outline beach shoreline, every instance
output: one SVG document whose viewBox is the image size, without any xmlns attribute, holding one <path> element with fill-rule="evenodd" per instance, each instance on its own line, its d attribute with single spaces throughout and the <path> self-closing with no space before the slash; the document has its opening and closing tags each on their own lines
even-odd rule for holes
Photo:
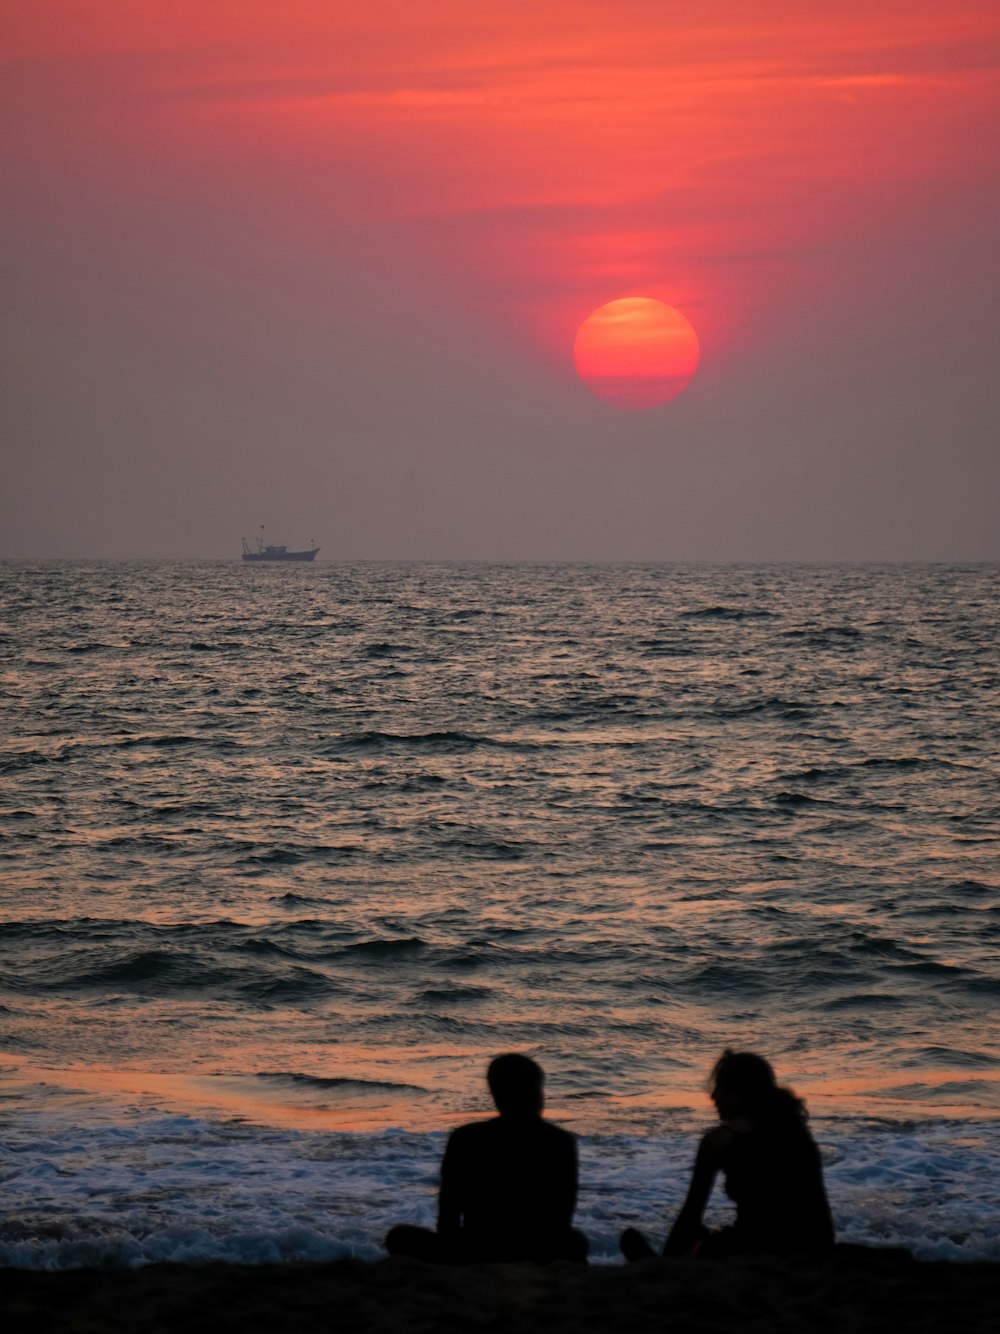
<svg viewBox="0 0 1000 1334">
<path fill-rule="evenodd" d="M 1000 1262 L 917 1261 L 901 1250 L 845 1246 L 826 1257 L 735 1257 L 723 1261 L 657 1260 L 631 1266 L 535 1266 L 523 1264 L 434 1267 L 399 1259 L 249 1266 L 164 1264 L 128 1269 L 88 1269 L 54 1272 L 5 1269 L 0 1277 L 0 1315 L 8 1331 L 59 1331 L 63 1334 L 187 1331 L 296 1332 L 356 1330 L 388 1334 L 422 1334 L 440 1330 L 513 1330 L 554 1334 L 637 1334 L 668 1330 L 713 1334 L 750 1330 L 876 1331 L 903 1328 L 922 1333 L 959 1329 L 968 1334 L 995 1329 L 1000 1300 Z"/>
</svg>

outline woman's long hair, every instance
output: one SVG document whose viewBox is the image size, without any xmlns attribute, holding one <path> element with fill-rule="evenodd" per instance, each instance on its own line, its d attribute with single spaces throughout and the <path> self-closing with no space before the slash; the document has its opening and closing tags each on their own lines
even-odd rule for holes
<svg viewBox="0 0 1000 1334">
<path fill-rule="evenodd" d="M 807 1115 L 805 1103 L 790 1089 L 778 1085 L 773 1069 L 767 1060 L 757 1054 L 726 1049 L 713 1068 L 711 1076 L 712 1085 L 722 1083 L 734 1094 L 742 1111 L 761 1129 L 779 1129 L 785 1126 L 804 1125 Z"/>
</svg>

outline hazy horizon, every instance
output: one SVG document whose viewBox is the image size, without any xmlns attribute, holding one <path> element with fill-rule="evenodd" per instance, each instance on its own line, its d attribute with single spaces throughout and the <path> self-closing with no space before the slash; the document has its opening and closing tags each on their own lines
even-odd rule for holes
<svg viewBox="0 0 1000 1334">
<path fill-rule="evenodd" d="M 528 556 L 507 557 L 369 556 L 340 556 L 324 557 L 321 551 L 312 562 L 281 566 L 284 570 L 317 568 L 324 565 L 340 565 L 515 566 L 594 566 L 706 568 L 756 568 L 794 566 L 826 568 L 834 567 L 974 567 L 999 565 L 1000 561 L 990 558 L 901 558 L 879 559 L 853 558 L 734 558 L 730 559 L 638 557 L 603 558 L 599 557 L 535 558 Z M 173 555 L 38 555 L 34 556 L 0 555 L 0 563 L 32 565 L 61 564 L 199 564 L 242 563 L 240 555 L 229 554 Z"/>
</svg>

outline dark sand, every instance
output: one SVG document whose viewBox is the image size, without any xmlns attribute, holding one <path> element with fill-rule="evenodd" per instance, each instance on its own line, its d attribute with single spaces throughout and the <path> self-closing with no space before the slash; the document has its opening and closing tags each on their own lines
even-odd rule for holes
<svg viewBox="0 0 1000 1334">
<path fill-rule="evenodd" d="M 71 1331 L 75 1334 L 109 1334 L 119 1331 L 226 1331 L 309 1334 L 313 1331 L 383 1331 L 387 1334 L 432 1331 L 545 1331 L 549 1334 L 636 1334 L 693 1331 L 708 1334 L 754 1331 L 946 1331 L 965 1334 L 1000 1330 L 1000 1263 L 917 1263 L 900 1253 L 843 1249 L 828 1259 L 731 1258 L 723 1261 L 657 1260 L 630 1267 L 596 1267 L 505 1265 L 437 1269 L 402 1260 L 241 1267 L 229 1265 L 157 1265 L 134 1270 L 0 1271 L 0 1322 L 5 1331 Z"/>
</svg>

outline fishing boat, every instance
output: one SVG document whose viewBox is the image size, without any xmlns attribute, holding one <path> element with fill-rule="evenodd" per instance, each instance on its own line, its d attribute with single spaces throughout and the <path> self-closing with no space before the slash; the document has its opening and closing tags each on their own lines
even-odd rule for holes
<svg viewBox="0 0 1000 1334">
<path fill-rule="evenodd" d="M 260 534 L 256 540 L 256 548 L 252 547 L 244 537 L 242 540 L 242 560 L 248 562 L 269 562 L 278 561 L 283 562 L 292 561 L 296 562 L 313 561 L 319 549 L 315 547 L 303 550 L 291 551 L 284 545 L 264 544 L 264 526 L 261 525 Z"/>
</svg>

